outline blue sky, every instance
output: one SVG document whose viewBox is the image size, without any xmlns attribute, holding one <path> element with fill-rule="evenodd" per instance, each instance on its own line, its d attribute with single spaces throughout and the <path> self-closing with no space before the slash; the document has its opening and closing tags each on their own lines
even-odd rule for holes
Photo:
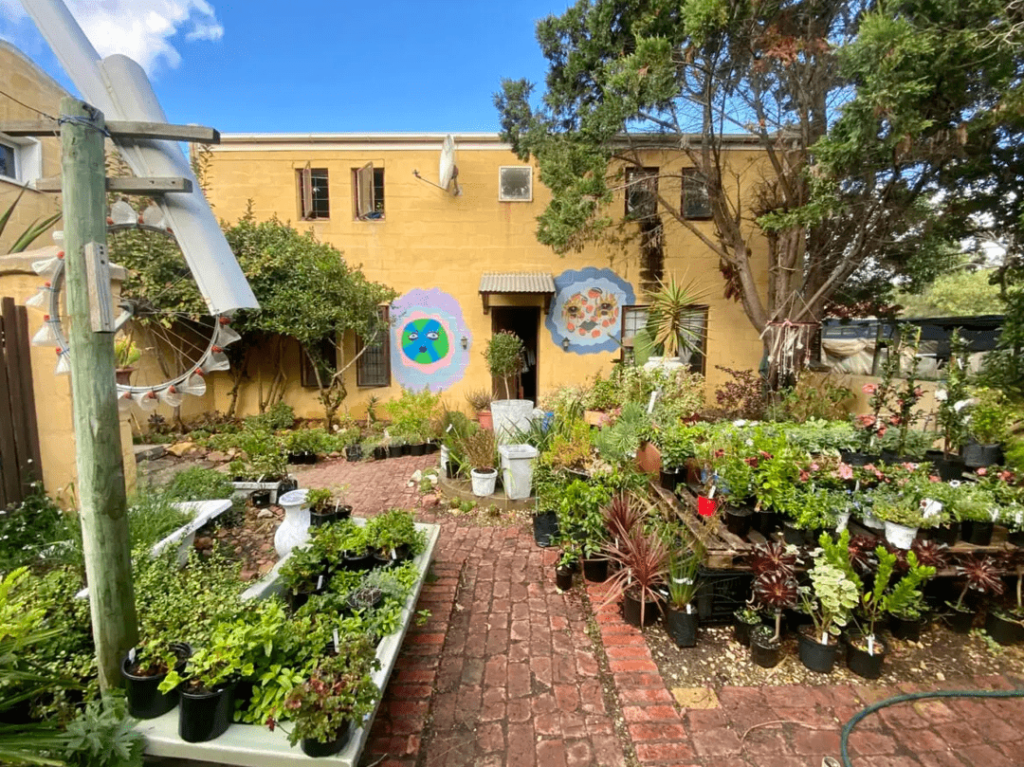
<svg viewBox="0 0 1024 767">
<path fill-rule="evenodd" d="M 497 131 L 499 122 L 491 100 L 503 76 L 541 81 L 546 68 L 534 35 L 537 20 L 564 11 L 570 0 L 382 0 L 361 3 L 315 0 L 287 4 L 265 0 L 64 0 L 101 54 L 126 53 L 146 67 L 170 122 L 199 123 L 227 132 Z M 0 0 L 0 33 L 73 92 L 74 88 L 17 0 Z"/>
</svg>

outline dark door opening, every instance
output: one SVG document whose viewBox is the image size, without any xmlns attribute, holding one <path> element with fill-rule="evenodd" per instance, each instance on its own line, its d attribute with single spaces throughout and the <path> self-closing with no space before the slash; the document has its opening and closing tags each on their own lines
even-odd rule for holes
<svg viewBox="0 0 1024 767">
<path fill-rule="evenodd" d="M 492 316 L 492 334 L 504 331 L 514 332 L 523 342 L 525 350 L 525 368 L 519 378 L 518 392 L 512 391 L 512 397 L 522 399 L 537 401 L 538 340 L 540 323 L 540 307 L 491 307 L 490 312 Z M 504 384 L 500 379 L 493 379 L 492 384 L 494 395 L 499 398 L 506 397 Z"/>
</svg>

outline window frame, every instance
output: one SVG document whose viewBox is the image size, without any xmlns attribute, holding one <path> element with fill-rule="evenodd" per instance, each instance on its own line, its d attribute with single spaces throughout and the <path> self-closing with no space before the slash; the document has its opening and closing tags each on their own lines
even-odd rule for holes
<svg viewBox="0 0 1024 767">
<path fill-rule="evenodd" d="M 392 378 L 391 361 L 390 326 L 390 306 L 381 306 L 379 310 L 384 326 L 382 333 L 383 337 L 380 343 L 384 369 L 383 382 L 365 381 L 366 372 L 363 360 L 367 359 L 365 354 L 359 355 L 365 345 L 363 340 L 357 334 L 355 351 L 358 356 L 356 362 L 356 382 L 357 388 L 390 388 Z"/>
<path fill-rule="evenodd" d="M 658 182 L 660 174 L 660 167 L 630 165 L 625 168 L 625 183 L 624 216 L 631 220 L 637 221 L 656 216 L 658 212 Z M 641 193 L 642 189 L 633 189 L 644 179 L 653 179 L 653 187 L 650 191 L 652 195 L 652 202 L 653 208 L 650 213 L 639 215 L 635 214 L 631 202 L 631 195 Z"/>
<path fill-rule="evenodd" d="M 620 317 L 620 333 L 619 337 L 620 347 L 620 362 L 624 363 L 629 362 L 633 358 L 634 350 L 633 339 L 636 335 L 627 336 L 626 329 L 627 315 L 638 310 L 644 310 L 649 317 L 649 305 L 645 304 L 632 304 L 630 305 L 623 305 Z M 646 326 L 646 318 L 643 325 Z"/>
<path fill-rule="evenodd" d="M 384 166 L 376 167 L 372 161 L 360 167 L 351 169 L 353 219 L 359 221 L 381 221 L 385 219 L 385 170 Z M 377 194 L 378 186 L 381 193 L 379 200 Z"/>
<path fill-rule="evenodd" d="M 330 176 L 328 168 L 312 168 L 308 162 L 305 167 L 296 169 L 299 195 L 299 211 L 301 220 L 308 221 L 323 221 L 330 220 Z M 322 178 L 324 182 L 324 200 L 327 209 L 326 214 L 321 216 L 317 214 L 317 197 L 314 193 L 314 174 L 319 174 L 316 179 Z"/>
<path fill-rule="evenodd" d="M 42 143 L 35 138 L 23 137 L 14 138 L 0 132 L 0 144 L 10 149 L 15 164 L 14 175 L 0 174 L 0 180 L 22 186 L 28 186 L 42 177 Z"/>
<path fill-rule="evenodd" d="M 688 179 L 696 179 L 707 191 L 707 180 L 704 174 L 696 167 L 683 167 L 681 171 L 680 216 L 685 220 L 701 221 L 713 219 L 713 214 L 711 207 L 710 194 L 704 193 L 707 200 L 707 213 L 703 215 L 687 215 L 686 206 L 686 194 Z"/>
<path fill-rule="evenodd" d="M 695 313 L 704 314 L 703 329 L 697 351 L 692 352 L 691 359 L 686 363 L 689 371 L 706 375 L 710 313 L 710 306 L 701 304 L 691 307 Z M 645 310 L 649 318 L 650 305 L 644 304 L 623 305 L 620 320 L 620 363 L 628 363 L 633 359 L 634 347 L 632 342 L 633 336 L 626 336 L 626 319 L 630 311 Z M 698 358 L 695 365 L 694 357 Z"/>
<path fill-rule="evenodd" d="M 534 169 L 532 165 L 517 165 L 513 166 L 499 166 L 498 197 L 498 202 L 518 202 L 527 203 L 533 201 L 533 171 Z M 509 170 L 525 170 L 529 171 L 529 180 L 527 193 L 527 197 L 509 197 L 504 195 L 502 179 L 504 172 Z"/>
</svg>

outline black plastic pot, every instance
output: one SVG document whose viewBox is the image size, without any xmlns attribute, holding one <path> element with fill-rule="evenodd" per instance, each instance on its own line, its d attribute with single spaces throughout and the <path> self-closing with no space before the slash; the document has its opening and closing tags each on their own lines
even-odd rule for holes
<svg viewBox="0 0 1024 767">
<path fill-rule="evenodd" d="M 921 617 L 913 620 L 905 620 L 893 614 L 890 618 L 890 632 L 894 638 L 916 642 L 920 640 L 921 631 L 927 622 L 925 618 Z"/>
<path fill-rule="evenodd" d="M 1013 546 L 1024 547 L 1024 530 L 1019 530 L 1008 533 L 1007 540 Z"/>
<path fill-rule="evenodd" d="M 310 510 L 310 523 L 314 528 L 332 523 L 339 519 L 339 512 L 332 507 L 329 511 L 323 513 Z"/>
<path fill-rule="evenodd" d="M 284 593 L 285 600 L 292 613 L 297 611 L 308 602 L 310 597 L 315 591 L 311 587 L 307 589 L 301 589 L 297 592 L 289 589 Z"/>
<path fill-rule="evenodd" d="M 297 479 L 291 477 L 287 477 L 279 481 L 279 486 L 277 492 L 278 498 L 285 493 L 298 489 L 298 483 Z"/>
<path fill-rule="evenodd" d="M 556 585 L 558 589 L 564 591 L 572 588 L 573 582 L 573 570 L 567 566 L 560 566 L 555 569 L 556 579 Z"/>
<path fill-rule="evenodd" d="M 401 455 L 406 456 L 412 455 L 412 445 L 408 444 L 401 445 Z"/>
<path fill-rule="evenodd" d="M 137 719 L 151 719 L 161 716 L 175 707 L 179 701 L 179 686 L 167 693 L 161 693 L 158 688 L 166 677 L 166 673 L 149 676 L 138 676 L 131 674 L 129 670 L 133 664 L 126 655 L 121 664 L 121 674 L 124 681 L 129 715 Z M 180 675 L 185 667 L 185 662 L 191 654 L 191 646 L 181 643 L 171 646 L 179 660 L 174 668 Z"/>
<path fill-rule="evenodd" d="M 1009 619 L 994 612 L 988 612 L 985 623 L 985 630 L 996 642 L 1002 645 L 1012 645 L 1024 641 L 1024 626 L 1020 622 Z"/>
<path fill-rule="evenodd" d="M 345 552 L 343 556 L 343 568 L 349 571 L 366 571 L 372 569 L 374 564 L 374 558 L 371 552 L 363 552 L 359 553 L 353 552 Z"/>
<path fill-rule="evenodd" d="M 997 444 L 991 445 L 982 445 L 971 438 L 963 448 L 963 460 L 965 465 L 969 468 L 975 469 L 1000 464 L 1003 458 L 1001 446 Z"/>
<path fill-rule="evenodd" d="M 767 538 L 778 529 L 780 523 L 778 513 L 767 511 L 761 511 L 755 513 L 752 518 L 752 527 Z"/>
<path fill-rule="evenodd" d="M 866 679 L 876 679 L 880 678 L 888 648 L 881 640 L 876 639 L 874 643 L 874 654 L 869 654 L 866 648 L 866 640 L 864 648 L 856 646 L 861 640 L 847 641 L 847 664 L 851 672 Z"/>
<path fill-rule="evenodd" d="M 426 454 L 434 454 L 438 452 L 440 448 L 440 444 L 435 441 L 431 440 L 426 443 Z"/>
<path fill-rule="evenodd" d="M 608 560 L 602 559 L 584 559 L 583 566 L 583 573 L 586 580 L 591 582 L 600 583 L 604 582 L 608 576 Z"/>
<path fill-rule="evenodd" d="M 383 460 L 389 457 L 389 448 L 382 446 L 378 446 L 373 448 L 373 456 L 375 460 Z"/>
<path fill-rule="evenodd" d="M 741 538 L 745 538 L 751 526 L 753 513 L 752 509 L 746 508 L 737 508 L 726 505 L 725 510 L 726 527 L 729 531 Z"/>
<path fill-rule="evenodd" d="M 419 443 L 417 444 L 409 445 L 409 454 L 413 456 L 421 456 L 426 454 L 426 443 Z"/>
<path fill-rule="evenodd" d="M 250 501 L 253 507 L 258 508 L 266 508 L 270 506 L 271 491 L 267 489 L 262 490 L 254 490 L 250 495 Z"/>
<path fill-rule="evenodd" d="M 804 530 L 796 527 L 791 523 L 787 521 L 783 523 L 783 534 L 785 543 L 789 545 L 795 545 L 800 546 L 806 544 L 806 535 Z"/>
<path fill-rule="evenodd" d="M 338 732 L 334 740 L 324 743 L 314 739 L 304 738 L 300 740 L 300 748 L 307 756 L 315 758 L 327 757 L 340 753 L 350 741 L 353 730 L 352 721 L 347 721 L 342 730 Z"/>
<path fill-rule="evenodd" d="M 458 476 L 458 467 L 450 458 L 446 466 L 446 477 L 449 479 L 456 479 Z"/>
<path fill-rule="evenodd" d="M 390 445 L 386 448 L 387 450 L 387 457 L 390 458 L 400 457 L 402 454 L 402 445 Z"/>
<path fill-rule="evenodd" d="M 743 646 L 749 646 L 751 641 L 751 629 L 762 624 L 760 620 L 755 623 L 749 623 L 742 620 L 736 614 L 734 617 L 734 629 L 733 636 L 736 641 Z"/>
<path fill-rule="evenodd" d="M 928 451 L 925 456 L 932 464 L 936 472 L 942 481 L 947 482 L 955 480 L 960 480 L 966 468 L 963 458 L 958 455 L 947 455 L 942 451 Z"/>
<path fill-rule="evenodd" d="M 778 665 L 782 656 L 780 643 L 771 641 L 774 632 L 768 630 L 767 634 L 760 632 L 752 632 L 750 638 L 751 661 L 762 668 L 773 668 Z"/>
<path fill-rule="evenodd" d="M 852 466 L 863 466 L 878 460 L 878 456 L 872 455 L 857 451 L 852 451 L 842 450 L 840 453 L 842 461 Z"/>
<path fill-rule="evenodd" d="M 954 545 L 959 538 L 961 531 L 961 526 L 959 521 L 954 521 L 947 525 L 920 530 L 920 533 L 927 539 L 950 546 Z"/>
<path fill-rule="evenodd" d="M 965 542 L 975 545 L 982 546 L 986 546 L 990 545 L 992 536 L 994 529 L 994 523 L 971 520 L 964 520 L 961 524 L 961 539 Z"/>
<path fill-rule="evenodd" d="M 315 464 L 317 461 L 317 454 L 310 452 L 305 451 L 297 453 L 288 453 L 288 464 Z"/>
<path fill-rule="evenodd" d="M 533 519 L 533 529 L 535 541 L 538 546 L 546 548 L 552 544 L 552 540 L 558 533 L 558 524 L 556 511 L 545 511 L 534 514 Z"/>
<path fill-rule="evenodd" d="M 676 467 L 662 467 L 659 472 L 659 478 L 661 487 L 670 491 L 675 491 L 677 487 L 680 478 L 682 474 L 680 469 Z"/>
<path fill-rule="evenodd" d="M 693 608 L 690 613 L 683 610 L 677 610 L 670 607 L 665 610 L 665 622 L 667 631 L 678 647 L 692 647 L 696 645 L 699 620 L 697 611 Z"/>
<path fill-rule="evenodd" d="M 636 627 L 644 626 L 653 624 L 658 618 L 660 614 L 658 603 L 655 601 L 646 602 L 643 611 L 643 622 L 641 625 L 641 601 L 632 595 L 628 591 L 624 594 L 623 611 L 623 615 L 624 619 L 627 623 Z"/>
<path fill-rule="evenodd" d="M 190 693 L 183 689 L 180 694 L 179 721 L 179 736 L 186 742 L 204 742 L 212 740 L 223 734 L 231 723 L 234 711 L 234 684 L 229 684 L 218 691 L 209 693 Z"/>
<path fill-rule="evenodd" d="M 972 627 L 975 616 L 975 611 L 960 611 L 950 607 L 950 612 L 944 617 L 951 631 L 957 634 L 968 634 Z"/>
<path fill-rule="evenodd" d="M 830 644 L 822 644 L 806 632 L 800 632 L 799 637 L 799 657 L 804 666 L 810 670 L 820 673 L 831 673 L 835 665 L 839 649 L 838 642 Z"/>
<path fill-rule="evenodd" d="M 363 459 L 363 452 L 362 445 L 358 444 L 346 446 L 345 450 L 346 460 L 349 462 L 357 462 Z"/>
</svg>

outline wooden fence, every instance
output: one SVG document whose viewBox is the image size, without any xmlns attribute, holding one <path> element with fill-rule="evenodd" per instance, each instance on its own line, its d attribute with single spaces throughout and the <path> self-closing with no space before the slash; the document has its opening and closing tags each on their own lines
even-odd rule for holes
<svg viewBox="0 0 1024 767">
<path fill-rule="evenodd" d="M 0 301 L 0 508 L 19 502 L 30 492 L 32 482 L 41 479 L 41 460 L 32 377 L 29 340 L 30 328 L 25 307 L 17 306 L 12 298 L 3 297 Z"/>
</svg>

